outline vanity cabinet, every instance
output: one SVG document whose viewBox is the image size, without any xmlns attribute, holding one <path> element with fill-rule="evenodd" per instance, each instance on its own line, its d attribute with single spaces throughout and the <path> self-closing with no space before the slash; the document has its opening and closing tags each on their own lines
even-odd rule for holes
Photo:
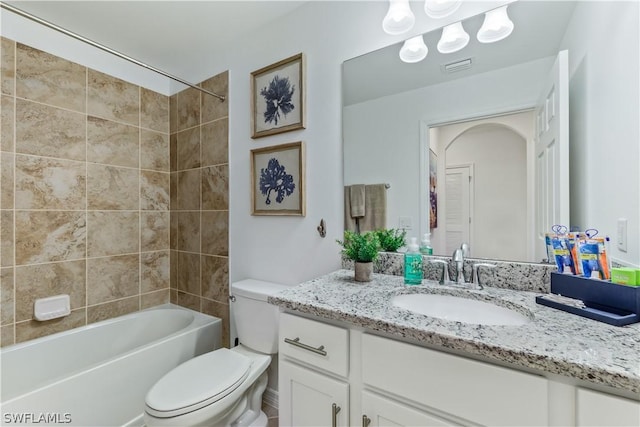
<svg viewBox="0 0 640 427">
<path fill-rule="evenodd" d="M 480 425 L 511 426 L 515 425 L 640 426 L 640 402 L 607 394 L 548 378 L 541 374 L 531 373 L 372 334 L 357 328 L 350 328 L 281 312 L 279 344 L 279 417 L 281 426 L 457 426 Z"/>
<path fill-rule="evenodd" d="M 582 388 L 577 388 L 576 395 L 576 425 L 580 427 L 593 426 L 640 426 L 640 402 Z"/>
<path fill-rule="evenodd" d="M 347 377 L 349 366 L 349 330 L 347 329 L 284 313 L 281 313 L 279 331 L 279 421 L 281 426 L 349 426 L 349 385 Z"/>
</svg>

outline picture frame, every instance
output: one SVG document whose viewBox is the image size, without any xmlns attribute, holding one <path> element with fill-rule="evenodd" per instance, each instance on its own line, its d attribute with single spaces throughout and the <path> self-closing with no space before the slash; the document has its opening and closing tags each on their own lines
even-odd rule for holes
<svg viewBox="0 0 640 427">
<path fill-rule="evenodd" d="M 253 139 L 262 137 L 305 128 L 306 112 L 305 57 L 303 53 L 295 55 L 255 71 L 251 73 L 251 135 Z"/>
<path fill-rule="evenodd" d="M 255 149 L 251 150 L 251 185 L 252 215 L 278 215 L 305 216 L 305 147 L 302 141 Z"/>
<path fill-rule="evenodd" d="M 429 149 L 429 174 L 428 178 L 429 182 L 429 228 L 434 229 L 438 227 L 437 216 L 438 201 L 437 192 L 437 156 L 433 150 Z"/>
</svg>

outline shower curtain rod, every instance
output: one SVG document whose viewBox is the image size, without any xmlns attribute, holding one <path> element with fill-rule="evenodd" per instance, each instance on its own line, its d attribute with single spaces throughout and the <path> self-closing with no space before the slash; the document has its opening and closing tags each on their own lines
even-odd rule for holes
<svg viewBox="0 0 640 427">
<path fill-rule="evenodd" d="M 207 90 L 189 82 L 149 65 L 129 56 L 82 36 L 59 26 L 22 10 L 6 3 L 0 1 L 0 7 L 28 19 L 71 37 L 111 54 L 142 67 L 171 79 L 185 85 L 217 98 L 221 101 L 225 101 L 226 97 Z"/>
</svg>

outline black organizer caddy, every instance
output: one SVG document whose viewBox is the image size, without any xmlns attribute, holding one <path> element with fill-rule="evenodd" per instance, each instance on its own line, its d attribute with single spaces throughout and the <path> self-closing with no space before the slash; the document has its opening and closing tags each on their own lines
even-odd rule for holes
<svg viewBox="0 0 640 427">
<path fill-rule="evenodd" d="M 536 297 L 536 303 L 581 316 L 616 326 L 622 326 L 634 323 L 640 322 L 640 287 L 635 287 L 617 284 L 611 282 L 551 272 L 551 293 L 582 300 L 586 307 L 580 308 L 571 306 L 545 299 L 540 296 Z"/>
</svg>

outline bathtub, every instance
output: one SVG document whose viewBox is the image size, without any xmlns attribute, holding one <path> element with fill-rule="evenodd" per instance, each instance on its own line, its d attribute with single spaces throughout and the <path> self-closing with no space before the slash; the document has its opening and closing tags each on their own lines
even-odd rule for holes
<svg viewBox="0 0 640 427">
<path fill-rule="evenodd" d="M 169 304 L 138 312 L 3 348 L 0 353 L 1 399 L 2 425 L 143 426 L 144 396 L 152 385 L 165 373 L 187 360 L 221 346 L 221 319 Z"/>
</svg>

